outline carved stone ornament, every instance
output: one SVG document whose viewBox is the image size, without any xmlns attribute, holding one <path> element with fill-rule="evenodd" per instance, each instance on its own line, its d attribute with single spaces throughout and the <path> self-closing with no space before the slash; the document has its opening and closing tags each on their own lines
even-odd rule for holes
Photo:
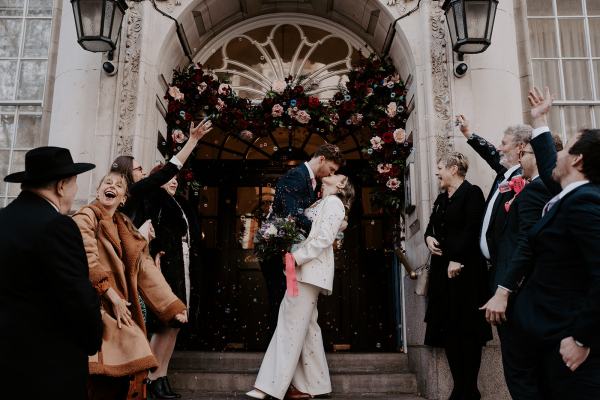
<svg viewBox="0 0 600 400">
<path fill-rule="evenodd" d="M 119 106 L 118 129 L 126 134 L 132 134 L 133 130 L 131 125 L 135 112 L 139 74 L 140 51 L 141 43 L 140 37 L 142 28 L 142 24 L 141 5 L 136 2 L 131 2 L 127 13 L 128 17 L 124 28 L 122 34 L 125 45 L 124 50 L 121 55 L 123 60 L 122 71 L 121 91 L 119 101 Z"/>
<path fill-rule="evenodd" d="M 435 125 L 437 158 L 451 151 L 452 151 L 453 143 L 451 139 L 452 127 L 452 121 L 450 99 L 450 87 L 448 63 L 448 52 L 444 13 L 440 6 L 436 5 L 432 1 L 430 18 L 431 24 L 432 39 L 431 48 L 431 54 L 433 93 L 435 116 Z"/>
<path fill-rule="evenodd" d="M 126 136 L 121 134 L 117 137 L 116 150 L 118 155 L 132 155 L 133 153 L 133 136 Z"/>
</svg>

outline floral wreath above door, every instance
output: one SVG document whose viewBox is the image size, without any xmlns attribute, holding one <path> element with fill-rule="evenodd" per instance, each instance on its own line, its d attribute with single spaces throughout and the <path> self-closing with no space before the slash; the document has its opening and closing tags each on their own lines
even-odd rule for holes
<svg viewBox="0 0 600 400">
<path fill-rule="evenodd" d="M 336 144 L 349 136 L 360 138 L 361 151 L 356 157 L 369 160 L 370 174 L 378 184 L 372 200 L 387 212 L 398 213 L 404 204 L 403 183 L 405 162 L 413 147 L 404 129 L 409 113 L 406 104 L 407 89 L 392 64 L 373 55 L 365 57 L 348 41 L 321 28 L 291 23 L 281 24 L 259 27 L 231 37 L 202 64 L 193 64 L 182 70 L 175 70 L 165 97 L 168 101 L 166 117 L 168 132 L 164 145 L 168 158 L 180 149 L 187 139 L 190 123 L 208 116 L 225 135 L 235 135 L 237 140 L 251 146 L 260 147 L 261 140 L 278 130 L 287 130 L 291 137 L 296 130 L 304 130 L 320 135 L 325 141 Z M 195 193 L 199 187 L 190 167 L 186 166 L 181 175 Z"/>
</svg>

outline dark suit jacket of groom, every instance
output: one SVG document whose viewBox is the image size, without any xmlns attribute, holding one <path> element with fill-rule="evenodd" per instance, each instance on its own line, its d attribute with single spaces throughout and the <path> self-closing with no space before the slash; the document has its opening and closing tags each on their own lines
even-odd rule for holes
<svg viewBox="0 0 600 400">
<path fill-rule="evenodd" d="M 296 218 L 298 224 L 307 234 L 310 232 L 311 222 L 304 214 L 304 210 L 316 201 L 317 197 L 315 190 L 313 190 L 309 171 L 305 163 L 289 171 L 277 181 L 276 190 L 273 206 L 273 215 L 280 217 L 286 217 L 290 215 Z"/>
<path fill-rule="evenodd" d="M 515 301 L 514 314 L 515 322 L 534 342 L 552 347 L 557 345 L 565 337 L 573 336 L 576 340 L 593 349 L 600 345 L 600 185 L 589 183 L 581 186 L 568 193 L 551 208 L 532 229 L 529 234 L 528 247 L 519 246 L 505 280 L 501 284 L 509 289 L 513 288 L 528 265 L 533 262 L 533 272 Z M 552 186 L 555 193 L 558 187 L 551 177 L 552 170 L 556 164 L 556 152 L 550 132 L 546 132 L 531 141 L 535 153 L 541 178 Z"/>
<path fill-rule="evenodd" d="M 518 223 L 508 223 L 510 213 L 505 211 L 504 204 L 513 198 L 515 194 L 512 190 L 504 193 L 499 193 L 494 203 L 488 228 L 485 234 L 491 259 L 492 269 L 490 272 L 492 291 L 496 289 L 500 277 L 505 269 L 516 246 L 518 230 Z M 467 142 L 488 164 L 497 174 L 491 189 L 486 200 L 486 211 L 499 183 L 505 179 L 504 175 L 507 171 L 507 168 L 500 164 L 500 154 L 494 146 L 483 138 L 474 133 Z M 517 168 L 509 177 L 512 178 L 521 174 L 521 169 Z"/>
<path fill-rule="evenodd" d="M 95 354 L 100 347 L 102 335 L 102 324 L 99 299 L 89 280 L 89 269 L 80 231 L 72 219 L 57 212 L 49 202 L 33 193 L 24 191 L 9 205 L 0 211 L 0 391 L 2 398 L 28 398 L 85 399 L 87 395 L 88 355 Z"/>
</svg>

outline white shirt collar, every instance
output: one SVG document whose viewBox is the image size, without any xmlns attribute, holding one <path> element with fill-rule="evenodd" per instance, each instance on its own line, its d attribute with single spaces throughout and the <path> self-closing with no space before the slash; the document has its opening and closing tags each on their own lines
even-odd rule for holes
<svg viewBox="0 0 600 400">
<path fill-rule="evenodd" d="M 532 182 L 536 179 L 539 178 L 539 174 L 530 179 L 530 182 Z"/>
<path fill-rule="evenodd" d="M 589 183 L 589 180 L 583 180 L 579 181 L 573 182 L 566 186 L 558 195 L 559 199 L 561 199 L 565 196 L 570 192 L 583 185 Z"/>
<path fill-rule="evenodd" d="M 312 181 L 312 179 L 316 179 L 315 176 L 315 175 L 310 166 L 308 162 L 305 162 L 304 164 L 308 170 L 309 171 L 309 175 L 311 179 Z"/>
<path fill-rule="evenodd" d="M 520 164 L 517 164 L 511 167 L 505 172 L 504 176 L 506 180 L 508 180 L 515 170 L 516 171 L 520 166 Z"/>
<path fill-rule="evenodd" d="M 45 200 L 58 212 L 60 213 L 60 211 L 58 207 L 52 202 L 46 198 L 45 197 L 41 197 Z"/>
</svg>

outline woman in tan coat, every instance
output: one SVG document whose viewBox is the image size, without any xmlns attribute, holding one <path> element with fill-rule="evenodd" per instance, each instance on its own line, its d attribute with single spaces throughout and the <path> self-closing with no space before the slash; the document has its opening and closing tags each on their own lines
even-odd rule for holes
<svg viewBox="0 0 600 400">
<path fill-rule="evenodd" d="M 89 358 L 90 379 L 88 389 L 90 399 L 110 399 L 143 398 L 142 382 L 148 370 L 156 368 L 158 363 L 151 350 L 146 335 L 146 331 L 138 296 L 138 291 L 149 308 L 165 323 L 176 321 L 183 323 L 187 322 L 186 307 L 173 293 L 149 254 L 147 242 L 127 217 L 116 210 L 126 201 L 127 183 L 120 173 L 110 173 L 102 179 L 97 191 L 97 200 L 77 212 L 73 217 L 82 234 L 88 260 L 90 280 L 101 298 L 104 331 L 101 351 Z"/>
</svg>

